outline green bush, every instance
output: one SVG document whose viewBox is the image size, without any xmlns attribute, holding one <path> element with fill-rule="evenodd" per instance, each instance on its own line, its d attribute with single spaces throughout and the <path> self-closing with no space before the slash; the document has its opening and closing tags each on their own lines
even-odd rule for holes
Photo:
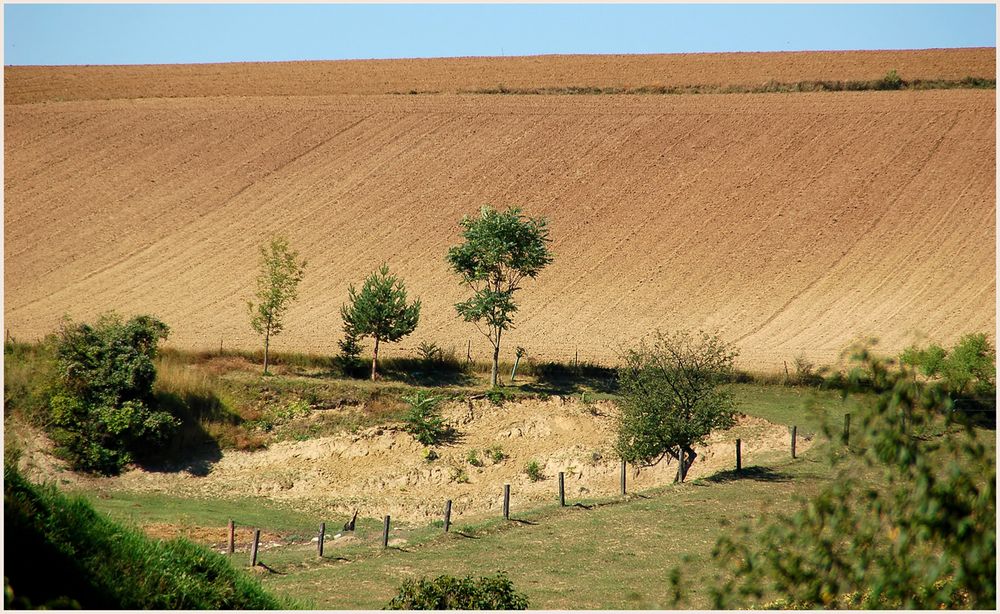
<svg viewBox="0 0 1000 614">
<path fill-rule="evenodd" d="M 433 580 L 422 578 L 418 580 L 408 580 L 403 583 L 397 595 L 387 604 L 386 609 L 432 610 L 458 609 L 465 610 L 522 610 L 528 608 L 528 598 L 516 590 L 508 577 L 501 571 L 493 576 L 457 578 L 445 575 L 439 576 Z"/>
<path fill-rule="evenodd" d="M 52 435 L 59 453 L 69 460 L 74 469 L 111 474 L 116 473 L 138 453 L 151 450 L 164 443 L 180 422 L 170 413 L 153 409 L 153 386 L 156 375 L 155 362 L 158 341 L 166 338 L 169 330 L 165 324 L 149 316 L 136 316 L 126 322 L 113 313 L 101 316 L 96 324 L 75 324 L 67 320 L 52 341 L 59 376 L 50 403 Z"/>
<path fill-rule="evenodd" d="M 68 498 L 52 486 L 37 486 L 23 478 L 10 458 L 5 458 L 4 481 L 4 527 L 6 556 L 16 553 L 17 560 L 5 567 L 4 608 L 167 609 L 277 609 L 295 604 L 283 604 L 263 590 L 257 582 L 232 567 L 225 557 L 184 540 L 154 541 L 137 530 L 122 526 L 97 513 L 84 498 Z"/>
<path fill-rule="evenodd" d="M 525 467 L 524 472 L 533 483 L 544 479 L 541 466 L 536 460 L 531 460 Z"/>
<path fill-rule="evenodd" d="M 406 425 L 405 429 L 418 441 L 425 446 L 435 445 L 447 439 L 453 433 L 453 429 L 440 417 L 438 407 L 441 398 L 429 394 L 422 390 L 418 390 L 414 395 L 404 396 L 403 399 L 412 407 L 404 418 Z"/>
<path fill-rule="evenodd" d="M 895 69 L 892 69 L 883 76 L 881 80 L 877 82 L 876 89 L 883 90 L 898 90 L 903 88 L 905 84 L 902 79 L 897 73 Z"/>
<path fill-rule="evenodd" d="M 466 460 L 471 466 L 477 467 L 483 467 L 484 463 L 478 456 L 476 449 L 472 449 L 467 453 Z"/>
<path fill-rule="evenodd" d="M 486 398 L 495 406 L 502 406 L 509 398 L 506 392 L 501 388 L 497 386 L 492 388 L 485 393 Z"/>
<path fill-rule="evenodd" d="M 491 459 L 494 464 L 501 462 L 508 457 L 499 444 L 495 444 L 485 450 L 487 457 Z"/>
</svg>

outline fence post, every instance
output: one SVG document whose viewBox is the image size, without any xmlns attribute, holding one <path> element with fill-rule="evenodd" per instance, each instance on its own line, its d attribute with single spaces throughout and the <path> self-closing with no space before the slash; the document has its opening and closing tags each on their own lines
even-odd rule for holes
<svg viewBox="0 0 1000 614">
<path fill-rule="evenodd" d="M 685 451 L 681 447 L 679 455 L 679 463 L 677 479 L 678 482 L 683 483 L 685 476 Z"/>
<path fill-rule="evenodd" d="M 471 340 L 468 341 L 467 352 L 467 362 L 471 363 L 472 362 L 471 355 Z"/>
<path fill-rule="evenodd" d="M 625 460 L 621 461 L 620 477 L 621 495 L 626 495 L 626 466 L 627 464 Z"/>
<path fill-rule="evenodd" d="M 254 537 L 252 546 L 251 557 L 251 567 L 255 567 L 257 564 L 258 547 L 260 534 L 260 529 L 255 529 Z"/>
<path fill-rule="evenodd" d="M 228 554 L 231 555 L 234 553 L 235 541 L 235 523 L 231 518 L 228 522 Z"/>
<path fill-rule="evenodd" d="M 318 540 L 318 554 L 320 558 L 322 558 L 324 549 L 325 531 L 325 522 L 320 524 Z"/>
<path fill-rule="evenodd" d="M 740 473 L 742 469 L 741 456 L 741 439 L 737 437 L 736 442 L 736 472 Z"/>
<path fill-rule="evenodd" d="M 558 478 L 559 500 L 560 506 L 563 507 L 565 506 L 564 475 L 564 472 L 559 472 Z"/>
<path fill-rule="evenodd" d="M 843 437 L 845 445 L 849 445 L 850 428 L 850 424 L 851 414 L 846 412 L 844 419 L 844 424 Z"/>
<path fill-rule="evenodd" d="M 503 500 L 503 513 L 504 519 L 509 520 L 509 511 L 510 489 L 510 485 L 505 483 L 504 487 Z"/>
<path fill-rule="evenodd" d="M 383 536 L 383 549 L 387 548 L 389 539 L 390 523 L 390 516 L 386 515 L 384 519 Z"/>
<path fill-rule="evenodd" d="M 452 500 L 447 500 L 445 505 L 444 516 L 444 531 L 445 533 L 449 532 L 451 512 L 452 506 Z"/>
<path fill-rule="evenodd" d="M 796 448 L 797 426 L 793 425 L 791 433 L 791 456 L 793 459 L 796 458 Z"/>
</svg>

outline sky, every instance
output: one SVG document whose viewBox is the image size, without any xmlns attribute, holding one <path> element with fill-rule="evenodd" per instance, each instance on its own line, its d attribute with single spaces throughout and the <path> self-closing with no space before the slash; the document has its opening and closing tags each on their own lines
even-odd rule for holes
<svg viewBox="0 0 1000 614">
<path fill-rule="evenodd" d="M 3 65 L 140 64 L 562 54 L 888 49 L 914 49 L 948 47 L 996 47 L 996 6 L 992 4 L 777 5 L 635 4 L 478 4 L 394 5 L 266 4 L 168 5 L 4 4 Z"/>
</svg>

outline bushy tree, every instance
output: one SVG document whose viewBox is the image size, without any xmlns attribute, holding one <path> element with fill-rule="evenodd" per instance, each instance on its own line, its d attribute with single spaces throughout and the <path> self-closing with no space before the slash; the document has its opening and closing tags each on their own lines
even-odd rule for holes
<svg viewBox="0 0 1000 614">
<path fill-rule="evenodd" d="M 464 217 L 460 224 L 465 242 L 449 249 L 447 260 L 451 268 L 474 293 L 472 297 L 455 305 L 457 312 L 465 321 L 474 323 L 479 331 L 488 338 L 494 348 L 490 386 L 498 386 L 498 367 L 502 333 L 513 326 L 513 316 L 518 309 L 513 297 L 525 278 L 535 278 L 542 269 L 553 260 L 548 247 L 549 239 L 546 218 L 526 218 L 517 207 L 500 213 L 485 205 L 478 218 Z"/>
<path fill-rule="evenodd" d="M 694 446 L 703 442 L 713 429 L 728 428 L 734 423 L 735 402 L 731 392 L 723 385 L 730 380 L 737 351 L 728 346 L 718 335 L 701 332 L 696 336 L 687 330 L 673 333 L 656 332 L 652 345 L 641 342 L 639 347 L 626 352 L 618 372 L 621 414 L 619 418 L 616 448 L 622 459 L 632 463 L 652 465 L 668 455 L 680 461 L 676 481 L 683 481 L 696 456 Z"/>
<path fill-rule="evenodd" d="M 371 374 L 372 381 L 376 380 L 378 353 L 380 342 L 394 342 L 412 333 L 416 328 L 419 318 L 421 303 L 419 299 L 407 304 L 407 294 L 403 282 L 389 272 L 388 266 L 383 264 L 378 271 L 371 274 L 365 281 L 360 291 L 356 291 L 353 285 L 349 286 L 349 302 L 342 306 L 341 313 L 346 328 L 358 337 L 370 337 L 374 340 Z"/>
<path fill-rule="evenodd" d="M 456 578 L 451 576 L 443 575 L 431 580 L 425 578 L 404 581 L 396 597 L 391 600 L 385 609 L 432 610 L 523 610 L 528 608 L 528 598 L 516 590 L 508 577 L 501 571 L 493 576 Z"/>
<path fill-rule="evenodd" d="M 918 381 L 908 364 L 898 368 L 862 349 L 856 356 L 860 364 L 850 381 L 873 383 L 883 392 L 875 405 L 861 416 L 859 432 L 852 433 L 850 449 L 834 444 L 829 447 L 830 460 L 842 468 L 839 476 L 795 513 L 764 520 L 756 526 L 744 526 L 736 536 L 720 539 L 714 554 L 732 578 L 714 591 L 715 608 L 744 608 L 771 599 L 769 605 L 784 608 L 918 609 L 967 608 L 993 610 L 996 605 L 996 560 L 995 451 L 980 440 L 974 428 L 962 423 L 963 417 L 950 411 L 948 383 Z M 877 476 L 873 481 L 863 468 Z"/>
<path fill-rule="evenodd" d="M 426 446 L 436 445 L 449 437 L 453 431 L 451 427 L 445 423 L 441 416 L 438 407 L 441 398 L 429 394 L 422 390 L 418 390 L 415 394 L 401 397 L 410 405 L 410 409 L 404 418 L 406 429 L 417 441 Z"/>
<path fill-rule="evenodd" d="M 77 469 L 115 474 L 140 451 L 164 441 L 179 423 L 171 414 L 152 409 L 152 390 L 156 375 L 154 362 L 159 341 L 166 339 L 169 329 L 165 324 L 149 316 L 136 316 L 126 322 L 113 313 L 101 317 L 96 324 L 64 322 L 59 332 L 51 341 L 54 345 L 59 378 L 50 406 L 53 437 L 60 450 Z"/>
<path fill-rule="evenodd" d="M 246 301 L 251 326 L 256 333 L 264 336 L 264 357 L 263 374 L 268 375 L 269 342 L 271 337 L 284 331 L 284 316 L 289 306 L 297 297 L 297 287 L 303 276 L 306 260 L 298 260 L 298 253 L 290 249 L 287 239 L 276 236 L 269 244 L 260 246 L 259 272 L 256 282 L 255 300 Z"/>
<path fill-rule="evenodd" d="M 906 349 L 900 356 L 900 362 L 907 367 L 915 369 L 927 378 L 940 379 L 953 398 L 969 395 L 984 397 L 991 397 L 995 395 L 995 350 L 984 332 L 964 335 L 949 351 L 936 344 L 931 344 L 925 348 L 914 346 Z"/>
</svg>

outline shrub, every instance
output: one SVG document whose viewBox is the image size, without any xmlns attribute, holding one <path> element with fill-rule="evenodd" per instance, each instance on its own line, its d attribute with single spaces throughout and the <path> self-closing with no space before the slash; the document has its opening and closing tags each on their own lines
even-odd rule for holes
<svg viewBox="0 0 1000 614">
<path fill-rule="evenodd" d="M 525 473 L 533 483 L 544 479 L 544 475 L 542 473 L 542 469 L 540 465 L 537 461 L 533 460 L 528 462 L 524 469 Z"/>
<path fill-rule="evenodd" d="M 904 82 L 894 68 L 884 75 L 880 81 L 876 84 L 876 88 L 880 90 L 896 90 L 900 89 L 904 86 Z"/>
<path fill-rule="evenodd" d="M 116 314 L 106 314 L 94 325 L 65 322 L 53 341 L 59 376 L 57 389 L 50 401 L 52 434 L 60 453 L 67 458 L 75 469 L 114 474 L 132 460 L 134 454 L 161 445 L 180 423 L 171 413 L 151 409 L 156 372 L 154 364 L 158 341 L 166 338 L 169 330 L 165 324 L 148 316 L 137 316 L 124 323 Z"/>
<path fill-rule="evenodd" d="M 424 363 L 429 364 L 434 362 L 442 357 L 443 353 L 441 348 L 435 343 L 422 342 L 416 347 L 420 358 Z"/>
<path fill-rule="evenodd" d="M 508 457 L 499 444 L 495 444 L 485 450 L 486 454 L 492 461 L 495 465 L 496 464 L 501 462 Z"/>
<path fill-rule="evenodd" d="M 411 434 L 417 441 L 426 446 L 435 445 L 445 440 L 452 434 L 453 430 L 439 415 L 438 404 L 441 398 L 429 394 L 422 390 L 418 390 L 414 395 L 404 396 L 403 399 L 412 407 L 404 418 L 406 425 L 405 430 Z"/>
<path fill-rule="evenodd" d="M 387 604 L 386 609 L 437 610 L 453 609 L 472 610 L 513 610 L 528 609 L 528 599 L 524 594 L 517 592 L 509 578 L 502 571 L 493 576 L 457 578 L 445 575 L 439 576 L 433 580 L 422 578 L 418 580 L 408 580 L 403 583 L 397 595 Z"/>
<path fill-rule="evenodd" d="M 501 388 L 497 386 L 492 388 L 485 393 L 486 398 L 495 406 L 502 406 L 509 398 L 506 392 Z"/>
<path fill-rule="evenodd" d="M 470 449 L 466 457 L 466 461 L 471 465 L 475 467 L 482 467 L 484 464 L 482 460 L 478 458 L 477 451 L 474 449 Z"/>
</svg>

